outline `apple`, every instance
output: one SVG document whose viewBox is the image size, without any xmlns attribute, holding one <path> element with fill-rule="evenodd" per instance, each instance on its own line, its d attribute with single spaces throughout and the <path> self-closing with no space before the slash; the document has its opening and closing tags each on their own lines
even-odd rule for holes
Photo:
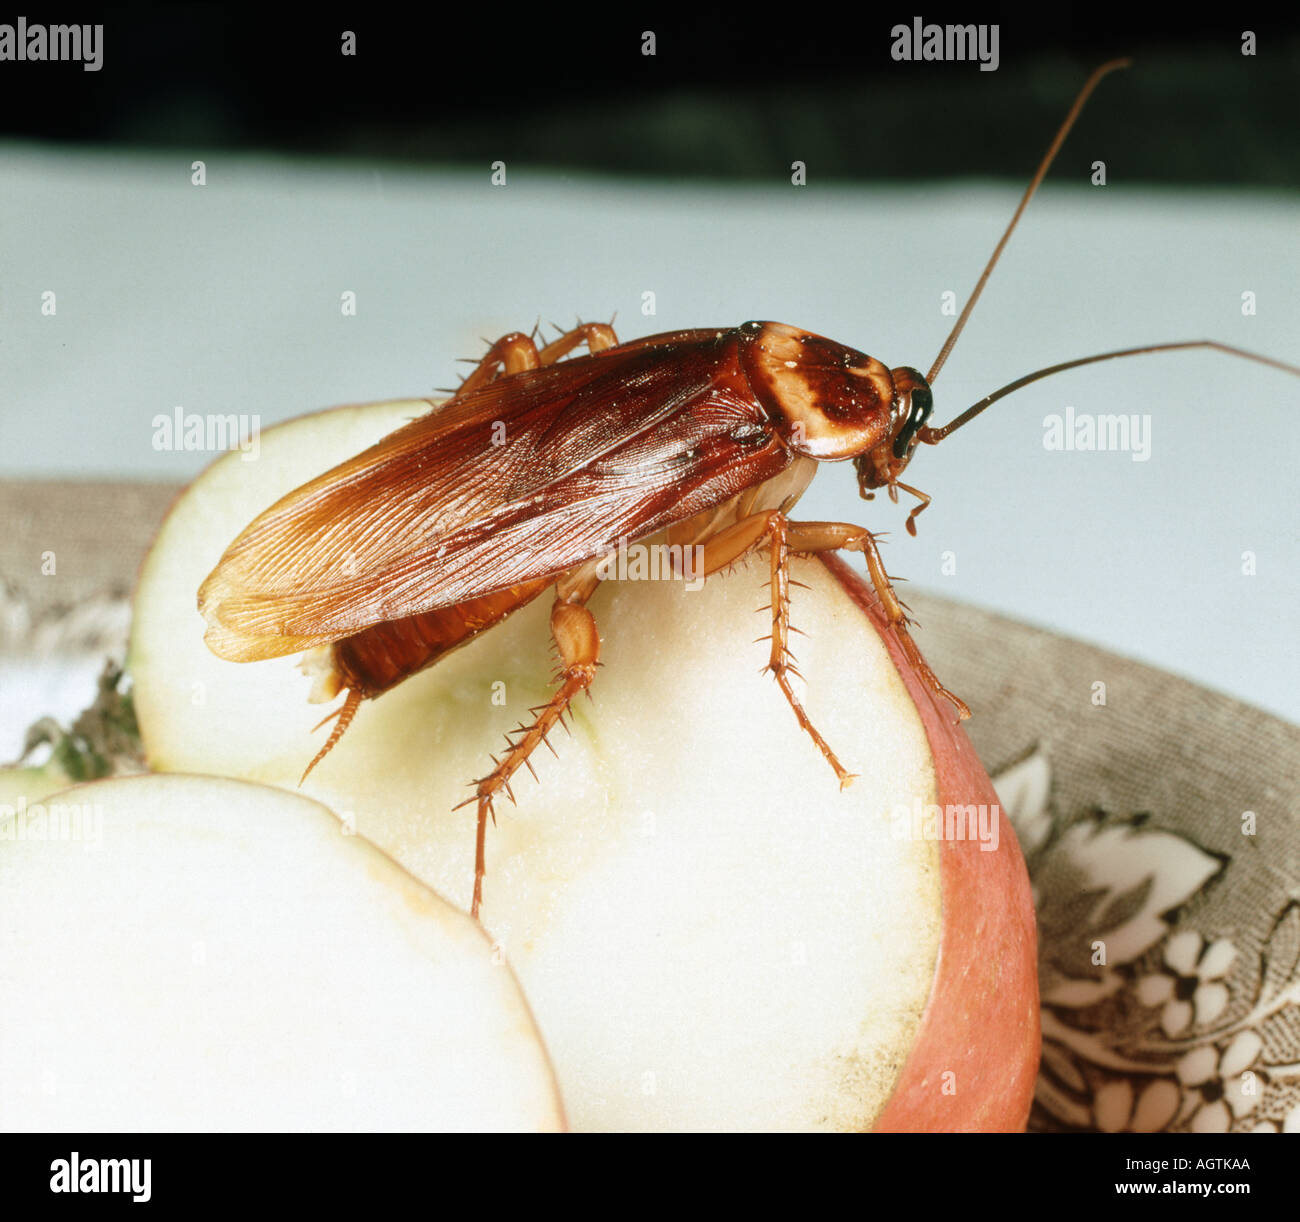
<svg viewBox="0 0 1300 1222">
<path fill-rule="evenodd" d="M 562 1130 L 564 1117 L 550 1065 L 518 983 L 478 926 L 312 800 L 273 788 L 227 779 L 152 775 L 87 783 L 0 816 L 0 987 L 16 1036 L 0 1042 L 0 1131 L 317 1130 Z"/>
<path fill-rule="evenodd" d="M 75 782 L 58 759 L 51 757 L 39 764 L 17 764 L 0 767 L 0 819 L 5 810 L 38 802 L 47 796 L 67 788 Z"/>
<path fill-rule="evenodd" d="M 602 635 L 602 664 L 591 696 L 573 707 L 572 736 L 552 736 L 557 754 L 534 753 L 539 785 L 522 772 L 489 831 L 483 922 L 520 976 L 555 1066 L 571 1124 L 583 1130 L 1021 1130 L 1030 1106 L 1039 1047 L 1033 906 L 1023 859 L 986 774 L 948 705 L 936 703 L 883 628 L 872 590 L 840 560 L 795 559 L 792 619 L 808 714 L 858 780 L 843 791 L 763 667 L 766 558 L 691 588 L 679 580 L 606 582 L 589 603 Z M 259 462 L 223 456 L 178 501 L 140 575 L 128 666 L 145 750 L 152 768 L 245 777 L 293 790 L 327 731 L 310 732 L 324 710 L 307 702 L 311 684 L 293 658 L 234 665 L 208 652 L 194 594 L 231 540 L 260 510 L 427 408 L 414 401 L 346 408 L 296 420 L 263 433 Z M 456 809 L 511 729 L 550 694 L 552 669 L 546 596 L 360 710 L 351 728 L 302 786 L 418 877 L 467 909 L 473 877 L 475 808 Z M 934 812 L 984 810 L 983 838 L 934 839 Z"/>
</svg>

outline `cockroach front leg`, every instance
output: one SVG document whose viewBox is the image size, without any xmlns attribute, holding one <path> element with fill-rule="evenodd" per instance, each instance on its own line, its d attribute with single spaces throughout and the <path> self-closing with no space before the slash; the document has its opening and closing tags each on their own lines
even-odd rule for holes
<svg viewBox="0 0 1300 1222">
<path fill-rule="evenodd" d="M 532 772 L 529 757 L 539 744 L 547 741 L 547 735 L 561 719 L 575 697 L 590 687 L 598 664 L 600 641 L 594 619 L 584 604 L 597 583 L 592 581 L 567 594 L 562 584 L 551 614 L 551 630 L 560 654 L 559 687 L 548 703 L 531 710 L 537 716 L 530 727 L 520 727 L 519 737 L 509 740 L 509 750 L 499 761 L 493 756 L 494 770 L 476 783 L 475 797 L 466 800 L 478 802 L 475 872 L 471 914 L 477 920 L 481 904 L 483 879 L 486 873 L 485 858 L 486 825 L 490 815 L 495 823 L 493 800 L 502 790 L 514 801 L 509 781 L 519 767 L 526 764 Z"/>
<path fill-rule="evenodd" d="M 923 657 L 907 629 L 908 620 L 903 607 L 896 595 L 877 548 L 874 536 L 864 528 L 844 523 L 789 523 L 786 535 L 789 549 L 798 553 L 812 553 L 830 550 L 856 550 L 863 553 L 874 586 L 879 597 L 888 622 L 908 659 L 931 690 L 951 703 L 962 720 L 969 718 L 970 710 L 963 701 L 943 686 Z"/>
</svg>

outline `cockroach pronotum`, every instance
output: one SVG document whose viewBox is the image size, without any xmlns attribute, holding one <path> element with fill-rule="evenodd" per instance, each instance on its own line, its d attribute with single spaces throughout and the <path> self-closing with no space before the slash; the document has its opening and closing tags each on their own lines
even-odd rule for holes
<svg viewBox="0 0 1300 1222">
<path fill-rule="evenodd" d="M 1070 360 L 1025 375 L 980 400 L 943 427 L 930 427 L 933 386 L 1015 226 L 1098 80 L 1127 60 L 1099 66 L 1079 92 L 929 372 L 887 367 L 864 352 L 774 321 L 669 332 L 621 344 L 606 324 L 582 324 L 539 349 L 531 336 L 512 332 L 496 342 L 449 400 L 275 503 L 236 539 L 198 591 L 208 645 L 219 657 L 244 662 L 327 648 L 327 694 L 346 693 L 329 736 L 307 771 L 338 743 L 363 699 L 379 696 L 554 586 L 551 628 L 560 656 L 559 688 L 474 787 L 478 810 L 472 914 L 478 916 L 485 870 L 485 830 L 496 797 L 542 741 L 595 676 L 601 639 L 587 604 L 600 581 L 599 562 L 621 541 L 664 539 L 672 545 L 701 547 L 705 577 L 764 545 L 770 550 L 771 646 L 768 666 L 797 719 L 845 786 L 852 778 L 807 716 L 791 684 L 788 554 L 845 549 L 861 552 L 893 633 L 930 688 L 964 718 L 970 714 L 921 658 L 870 531 L 844 522 L 794 522 L 787 516 L 822 462 L 853 461 L 861 494 L 908 492 L 919 500 L 905 521 L 910 534 L 929 497 L 899 479 L 920 444 L 935 445 L 1006 395 L 1039 379 L 1080 365 L 1152 352 L 1209 347 L 1300 375 L 1300 368 L 1209 340 L 1153 344 Z M 588 354 L 562 360 L 583 344 Z"/>
</svg>

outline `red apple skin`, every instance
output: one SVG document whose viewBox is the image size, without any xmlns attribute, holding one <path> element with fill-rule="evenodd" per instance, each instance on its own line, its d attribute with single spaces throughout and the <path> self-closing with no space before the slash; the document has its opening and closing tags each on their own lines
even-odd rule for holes
<svg viewBox="0 0 1300 1222">
<path fill-rule="evenodd" d="M 1038 991 L 1035 913 L 1028 874 L 1015 834 L 999 805 L 999 848 L 984 852 L 977 841 L 939 841 L 943 920 L 933 986 L 915 1042 L 893 1093 L 874 1126 L 876 1132 L 1024 1131 L 1032 1102 L 1041 1044 Z M 907 660 L 886 622 L 875 590 L 836 553 L 823 556 L 823 563 L 881 633 L 920 714 L 935 759 L 938 804 L 999 804 L 993 785 L 950 706 L 935 697 Z"/>
</svg>

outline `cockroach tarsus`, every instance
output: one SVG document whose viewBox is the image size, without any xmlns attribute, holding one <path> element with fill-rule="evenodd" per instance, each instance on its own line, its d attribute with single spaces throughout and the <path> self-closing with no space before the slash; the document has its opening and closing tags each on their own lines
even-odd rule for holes
<svg viewBox="0 0 1300 1222">
<path fill-rule="evenodd" d="M 871 531 L 848 523 L 792 521 L 788 515 L 822 462 L 853 461 L 861 496 L 904 491 L 919 499 L 905 521 L 910 534 L 930 497 L 899 479 L 920 444 L 935 445 L 1005 395 L 1050 374 L 1102 360 L 1186 348 L 1212 348 L 1300 375 L 1295 366 L 1208 340 L 1155 344 L 1070 360 L 1026 375 L 987 396 L 941 428 L 931 427 L 932 388 L 1021 215 L 1098 80 L 1129 61 L 1116 60 L 1098 67 L 1079 92 L 930 371 L 888 367 L 863 352 L 774 321 L 671 332 L 621 344 L 610 324 L 580 324 L 539 348 L 534 336 L 513 332 L 496 341 L 449 400 L 275 503 L 235 540 L 198 592 L 209 647 L 222 658 L 250 661 L 309 651 L 319 673 L 314 699 L 346 694 L 330 733 L 302 778 L 338 743 L 364 699 L 377 697 L 553 587 L 550 630 L 560 658 L 555 691 L 507 740 L 507 749 L 463 804 L 478 804 L 472 915 L 479 916 L 486 865 L 486 827 L 500 793 L 513 800 L 512 779 L 594 681 L 601 639 L 587 604 L 600 583 L 599 562 L 618 541 L 655 539 L 702 549 L 702 577 L 719 572 L 765 545 L 770 555 L 770 648 L 767 666 L 803 728 L 844 786 L 853 778 L 809 718 L 792 684 L 789 556 L 840 550 L 861 551 L 890 630 L 930 690 L 967 718 L 967 705 L 945 688 L 921 656 Z"/>
</svg>

